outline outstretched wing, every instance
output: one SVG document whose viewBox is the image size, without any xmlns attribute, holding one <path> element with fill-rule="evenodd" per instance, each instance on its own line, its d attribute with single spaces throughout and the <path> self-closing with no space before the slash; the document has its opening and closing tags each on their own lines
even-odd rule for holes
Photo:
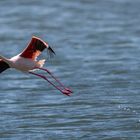
<svg viewBox="0 0 140 140">
<path fill-rule="evenodd" d="M 37 37 L 33 36 L 27 47 L 26 47 L 20 55 L 21 57 L 28 58 L 35 60 L 41 53 L 43 50 L 47 48 L 51 57 L 52 54 L 56 54 L 55 53 L 52 48 L 47 44 L 49 43 L 44 42 L 44 41 Z"/>
<path fill-rule="evenodd" d="M 2 60 L 0 60 L 0 73 L 1 73 L 7 69 L 10 68 L 8 64 Z"/>
</svg>

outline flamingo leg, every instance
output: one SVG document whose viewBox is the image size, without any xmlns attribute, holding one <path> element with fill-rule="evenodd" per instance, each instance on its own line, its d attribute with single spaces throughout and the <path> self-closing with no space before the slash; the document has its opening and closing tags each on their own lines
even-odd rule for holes
<svg viewBox="0 0 140 140">
<path fill-rule="evenodd" d="M 67 91 L 71 93 L 73 93 L 71 89 L 67 88 L 54 76 L 48 69 L 44 68 L 37 68 L 44 71 L 46 71 L 58 84 L 59 82 L 59 85 L 65 89 Z"/>
<path fill-rule="evenodd" d="M 60 87 L 59 87 L 52 83 L 47 77 L 40 74 L 35 73 L 30 71 L 29 73 L 39 77 L 47 81 L 48 82 L 58 90 L 62 93 L 68 96 L 70 96 L 70 93 L 72 93 L 64 89 L 63 91 Z"/>
</svg>

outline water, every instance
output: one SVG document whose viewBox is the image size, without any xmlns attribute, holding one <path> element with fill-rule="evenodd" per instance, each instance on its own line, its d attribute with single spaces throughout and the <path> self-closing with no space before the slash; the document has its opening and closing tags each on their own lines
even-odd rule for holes
<svg viewBox="0 0 140 140">
<path fill-rule="evenodd" d="M 18 54 L 26 46 L 32 35 L 38 36 L 49 42 L 56 52 L 56 57 L 52 60 L 47 62 L 45 66 L 58 76 L 61 81 L 74 90 L 74 94 L 70 97 L 65 96 L 51 86 L 46 82 L 31 75 L 24 74 L 15 70 L 8 70 L 1 74 L 0 81 L 0 139 L 3 140 L 66 140 L 140 140 L 140 135 L 139 131 L 140 127 L 140 77 L 139 73 L 140 69 L 140 13 L 140 0 L 83 0 L 63 0 L 59 1 L 55 0 L 52 1 L 46 0 L 15 1 L 5 0 L 0 2 L 0 54 L 9 57 Z M 39 58 L 46 58 L 46 52 Z"/>
</svg>

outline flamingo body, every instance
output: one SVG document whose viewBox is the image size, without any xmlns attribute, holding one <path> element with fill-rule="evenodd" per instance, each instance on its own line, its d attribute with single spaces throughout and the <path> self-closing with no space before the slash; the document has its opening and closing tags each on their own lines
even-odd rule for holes
<svg viewBox="0 0 140 140">
<path fill-rule="evenodd" d="M 38 63 L 38 61 L 35 61 L 31 59 L 22 57 L 19 55 L 16 56 L 11 58 L 10 60 L 10 64 L 9 64 L 11 68 L 14 68 L 23 72 L 27 72 L 31 70 L 33 70 L 37 67 L 41 67 Z"/>
<path fill-rule="evenodd" d="M 64 94 L 68 95 L 68 96 L 73 92 L 70 89 L 65 87 L 59 80 L 54 77 L 50 71 L 44 68 L 42 68 L 45 62 L 45 59 L 41 60 L 37 60 L 37 57 L 41 54 L 43 50 L 47 48 L 49 52 L 50 55 L 55 54 L 55 53 L 52 48 L 48 45 L 48 43 L 44 41 L 37 37 L 33 36 L 31 40 L 25 49 L 19 54 L 9 59 L 6 58 L 2 56 L 0 56 L 0 73 L 1 73 L 7 69 L 10 68 L 14 68 L 18 70 L 23 72 L 27 72 L 34 75 L 44 79 L 54 86 L 57 89 Z M 39 69 L 47 72 L 61 87 L 56 86 L 55 84 L 50 81 L 47 77 L 33 72 L 33 70 L 37 70 L 35 69 Z"/>
<path fill-rule="evenodd" d="M 6 65 L 7 67 L 8 68 L 14 68 L 23 72 L 27 72 L 31 70 L 33 70 L 37 68 L 41 68 L 44 64 L 45 60 L 41 60 L 37 61 L 37 58 L 45 48 L 49 49 L 50 51 L 50 53 L 54 53 L 55 55 L 55 53 L 52 49 L 48 44 L 49 43 L 44 42 L 44 41 L 37 37 L 33 36 L 31 40 L 25 49 L 19 54 L 15 56 L 10 59 L 7 59 L 6 61 L 8 65 L 5 64 L 5 68 L 6 70 Z M 2 70 L 0 71 L 4 70 L 3 66 L 0 67 Z"/>
</svg>

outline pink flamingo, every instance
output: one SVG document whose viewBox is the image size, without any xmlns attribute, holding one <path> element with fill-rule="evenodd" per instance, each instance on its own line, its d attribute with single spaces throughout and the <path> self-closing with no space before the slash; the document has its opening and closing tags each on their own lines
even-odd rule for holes
<svg viewBox="0 0 140 140">
<path fill-rule="evenodd" d="M 1 73 L 7 69 L 10 68 L 15 68 L 17 70 L 31 74 L 32 74 L 41 78 L 47 81 L 53 86 L 57 89 L 64 94 L 68 96 L 72 93 L 72 90 L 68 88 L 67 88 L 54 76 L 53 75 L 48 69 L 43 68 L 44 62 L 45 64 L 45 59 L 37 61 L 37 57 L 40 55 L 43 50 L 47 48 L 50 55 L 51 56 L 56 53 L 52 49 L 47 42 L 45 42 L 39 38 L 34 36 L 33 36 L 27 47 L 19 54 L 9 59 L 5 58 L 4 56 L 0 56 L 0 73 Z M 56 85 L 49 80 L 46 76 L 39 74 L 35 73 L 34 71 L 38 69 L 42 70 L 48 73 L 59 85 L 59 86 Z"/>
</svg>

